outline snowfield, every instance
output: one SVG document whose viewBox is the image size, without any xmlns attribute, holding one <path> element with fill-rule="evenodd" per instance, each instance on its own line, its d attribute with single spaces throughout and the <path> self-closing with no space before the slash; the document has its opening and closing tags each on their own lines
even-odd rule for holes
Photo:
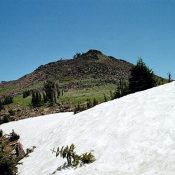
<svg viewBox="0 0 175 175">
<path fill-rule="evenodd" d="M 13 128 L 20 136 L 20 140 L 25 149 L 36 145 L 34 152 L 22 160 L 23 164 L 18 166 L 20 175 L 48 175 L 53 173 L 57 168 L 66 161 L 61 158 L 55 156 L 51 150 L 58 147 L 69 145 L 73 143 L 76 147 L 76 151 L 81 154 L 82 153 L 91 151 L 96 157 L 96 162 L 76 169 L 65 169 L 61 171 L 57 171 L 56 175 L 175 175 L 175 82 L 130 95 L 95 106 L 95 107 L 75 115 L 72 113 L 60 113 L 22 120 L 1 125 L 0 127 L 4 132 L 9 133 Z"/>
</svg>

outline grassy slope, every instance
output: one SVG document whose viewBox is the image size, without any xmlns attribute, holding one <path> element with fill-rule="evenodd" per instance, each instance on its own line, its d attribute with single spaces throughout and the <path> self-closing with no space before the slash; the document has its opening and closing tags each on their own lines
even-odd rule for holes
<svg viewBox="0 0 175 175">
<path fill-rule="evenodd" d="M 105 84 L 107 85 L 95 86 L 91 88 L 74 89 L 72 88 L 68 90 L 64 90 L 64 92 L 62 96 L 61 95 L 59 101 L 62 105 L 77 106 L 75 105 L 86 103 L 87 99 L 90 99 L 92 102 L 95 97 L 97 99 L 99 103 L 104 101 L 104 94 L 109 100 L 110 96 L 110 91 L 115 91 L 116 87 L 116 85 L 112 84 Z M 22 95 L 18 95 L 14 97 L 14 101 L 13 105 L 18 105 L 22 107 L 26 107 L 30 105 L 31 101 L 31 96 L 28 97 L 23 99 Z M 97 82 L 91 79 L 86 79 L 84 80 L 80 80 L 84 83 L 82 84 L 90 84 L 97 83 Z M 42 88 L 43 84 L 41 83 L 33 85 L 30 87 L 27 89 L 33 89 Z M 6 91 L 10 90 L 14 87 L 10 87 L 6 88 L 0 88 L 0 93 Z M 63 81 L 59 83 L 61 86 L 67 84 L 68 82 L 69 84 L 71 80 L 66 80 L 68 81 Z M 162 82 L 162 84 L 166 83 L 167 82 Z"/>
<path fill-rule="evenodd" d="M 11 86 L 7 87 L 0 87 L 0 95 L 3 93 L 7 92 L 13 89 L 13 87 Z"/>
<path fill-rule="evenodd" d="M 107 85 L 96 87 L 83 89 L 79 90 L 71 89 L 64 93 L 63 96 L 60 97 L 60 100 L 62 104 L 70 104 L 74 106 L 80 103 L 80 104 L 86 102 L 87 99 L 93 100 L 95 97 L 98 101 L 99 102 L 103 102 L 104 100 L 104 94 L 109 100 L 110 92 L 110 91 L 114 91 L 116 87 L 115 85 L 109 84 Z"/>
<path fill-rule="evenodd" d="M 108 100 L 109 98 L 110 100 L 110 91 L 115 91 L 117 85 L 111 84 L 99 84 L 101 83 L 99 79 L 88 78 L 80 80 L 78 80 L 74 78 L 64 79 L 63 78 L 61 82 L 57 81 L 57 82 L 60 86 L 61 87 L 67 86 L 71 83 L 79 83 L 83 85 L 87 85 L 88 88 L 79 88 L 81 89 L 73 88 L 69 88 L 68 90 L 63 88 L 64 92 L 62 96 L 60 96 L 59 103 L 63 105 L 67 105 L 70 107 L 74 107 L 78 105 L 79 104 L 85 104 L 89 98 L 92 102 L 94 98 L 100 103 L 104 101 L 104 96 L 106 96 Z M 14 103 L 10 106 L 20 106 L 21 108 L 25 108 L 31 105 L 31 96 L 28 97 L 24 99 L 23 98 L 21 94 L 14 96 Z M 14 87 L 10 86 L 6 87 L 0 87 L 0 97 L 4 92 L 9 93 L 7 92 L 13 90 L 15 91 Z M 23 89 L 23 91 L 28 89 L 42 89 L 43 85 L 43 83 L 39 83 L 35 84 L 31 84 L 31 86 L 25 89 Z M 168 81 L 159 77 L 156 77 L 157 84 L 163 84 L 167 82 Z"/>
<path fill-rule="evenodd" d="M 89 99 L 90 99 L 92 102 L 95 97 L 97 99 L 99 103 L 104 101 L 104 94 L 109 100 L 110 95 L 110 91 L 114 91 L 116 87 L 115 86 L 115 85 L 108 84 L 108 85 L 96 87 L 83 89 L 78 90 L 76 89 L 70 89 L 64 92 L 62 96 L 60 96 L 59 102 L 64 105 L 76 106 L 78 103 L 82 104 L 86 102 L 88 98 Z M 14 100 L 13 105 L 19 105 L 22 107 L 26 107 L 30 105 L 31 101 L 31 96 L 27 97 L 28 98 L 23 98 L 22 95 L 18 95 L 14 97 Z"/>
<path fill-rule="evenodd" d="M 31 96 L 27 97 L 28 98 L 23 98 L 22 95 L 17 95 L 19 96 L 15 96 L 14 99 L 13 104 L 16 105 L 20 105 L 22 107 L 26 107 L 30 105 L 32 97 L 31 99 Z"/>
</svg>

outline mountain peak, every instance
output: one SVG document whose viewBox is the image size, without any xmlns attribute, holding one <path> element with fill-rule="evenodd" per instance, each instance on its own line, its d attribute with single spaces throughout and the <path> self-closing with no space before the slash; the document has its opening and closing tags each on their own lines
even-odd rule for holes
<svg viewBox="0 0 175 175">
<path fill-rule="evenodd" d="M 86 81 L 79 81 L 84 80 L 90 79 L 91 81 L 98 82 L 95 85 L 110 83 L 114 84 L 118 82 L 119 79 L 127 79 L 130 75 L 130 70 L 133 66 L 131 63 L 122 61 L 113 57 L 105 55 L 99 50 L 92 49 L 84 53 L 78 53 L 74 55 L 73 59 L 58 60 L 58 61 L 39 66 L 37 69 L 15 81 L 9 82 L 5 84 L 6 88 L 7 86 L 13 87 L 12 90 L 10 89 L 4 93 L 13 93 L 15 90 L 15 93 L 21 93 L 24 89 L 33 87 L 35 85 L 40 85 L 45 81 L 49 79 L 56 81 L 63 82 L 63 89 L 65 88 L 72 87 L 76 88 L 89 87 L 93 85 L 86 84 Z M 77 84 L 73 83 L 74 80 L 79 82 Z M 71 80 L 70 82 L 66 80 Z"/>
<path fill-rule="evenodd" d="M 110 59 L 108 56 L 104 55 L 101 51 L 93 49 L 90 49 L 90 50 L 86 52 L 81 54 L 82 53 L 77 53 L 74 57 L 74 59 L 79 59 L 88 60 L 95 61 L 99 60 Z"/>
<path fill-rule="evenodd" d="M 103 53 L 101 51 L 93 49 L 91 49 L 85 53 L 88 54 L 101 54 L 102 56 Z"/>
</svg>

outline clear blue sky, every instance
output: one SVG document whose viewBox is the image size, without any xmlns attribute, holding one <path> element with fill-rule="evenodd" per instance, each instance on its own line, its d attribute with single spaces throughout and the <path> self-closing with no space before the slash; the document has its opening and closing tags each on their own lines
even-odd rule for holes
<svg viewBox="0 0 175 175">
<path fill-rule="evenodd" d="M 71 58 L 77 52 L 85 52 L 91 49 L 97 49 L 108 55 L 124 59 L 136 64 L 137 58 L 141 56 L 148 66 L 153 69 L 156 74 L 166 77 L 168 72 L 172 73 L 174 78 L 175 72 L 174 68 L 175 64 L 175 0 L 0 0 L 0 81 L 16 79 L 36 69 L 39 65 L 58 60 L 60 58 Z"/>
</svg>

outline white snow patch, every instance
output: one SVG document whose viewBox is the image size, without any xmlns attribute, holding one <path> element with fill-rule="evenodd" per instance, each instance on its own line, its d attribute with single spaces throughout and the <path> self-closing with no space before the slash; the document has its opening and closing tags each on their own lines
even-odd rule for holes
<svg viewBox="0 0 175 175">
<path fill-rule="evenodd" d="M 174 175 L 175 169 L 175 82 L 126 96 L 122 98 L 104 103 L 96 106 L 95 107 L 75 115 L 71 113 L 63 113 L 32 118 L 10 123 L 4 124 L 0 126 L 7 134 L 13 129 L 21 136 L 20 139 L 25 149 L 36 145 L 36 149 L 32 152 L 28 158 L 23 159 L 23 165 L 19 166 L 20 175 L 49 175 L 59 166 L 65 161 L 60 158 L 56 158 L 51 150 L 60 146 L 75 144 L 77 152 L 81 154 L 82 153 L 90 151 L 95 155 L 96 159 L 94 163 L 75 169 L 66 169 L 61 171 L 57 171 L 55 175 Z"/>
</svg>

